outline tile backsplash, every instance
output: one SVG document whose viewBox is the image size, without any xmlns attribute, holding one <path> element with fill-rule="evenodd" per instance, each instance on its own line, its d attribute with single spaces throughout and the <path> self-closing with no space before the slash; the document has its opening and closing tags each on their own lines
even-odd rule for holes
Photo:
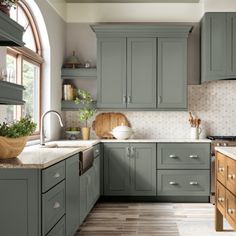
<svg viewBox="0 0 236 236">
<path fill-rule="evenodd" d="M 202 121 L 201 126 L 203 130 L 201 137 L 203 138 L 209 135 L 236 135 L 236 81 L 232 80 L 220 81 L 206 83 L 199 85 L 188 86 L 188 109 L 200 117 Z M 131 124 L 134 131 L 134 138 L 150 138 L 148 139 L 157 138 L 190 138 L 190 126 L 188 122 L 188 112 L 167 112 L 153 111 L 151 112 L 123 112 L 127 117 Z M 75 126 L 80 126 L 79 119 L 79 112 L 75 111 L 65 111 L 66 127 Z M 92 131 L 92 138 L 96 137 L 95 133 Z"/>
</svg>

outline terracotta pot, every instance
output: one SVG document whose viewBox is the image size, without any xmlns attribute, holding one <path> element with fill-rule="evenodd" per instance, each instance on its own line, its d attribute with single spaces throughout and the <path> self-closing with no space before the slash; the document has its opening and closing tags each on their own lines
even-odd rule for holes
<svg viewBox="0 0 236 236">
<path fill-rule="evenodd" d="M 0 3 L 0 11 L 1 11 L 8 16 L 10 16 L 10 8 L 4 5 L 1 5 Z"/>
<path fill-rule="evenodd" d="M 23 150 L 26 144 L 27 140 L 27 136 L 22 137 L 18 138 L 11 138 L 0 136 L 0 159 L 8 159 L 17 157 Z"/>
<path fill-rule="evenodd" d="M 89 140 L 90 138 L 90 127 L 83 127 L 81 128 L 82 138 L 84 140 Z"/>
</svg>

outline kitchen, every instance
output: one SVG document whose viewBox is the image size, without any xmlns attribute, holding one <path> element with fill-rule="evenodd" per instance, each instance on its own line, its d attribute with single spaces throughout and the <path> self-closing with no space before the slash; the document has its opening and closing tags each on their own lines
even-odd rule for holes
<svg viewBox="0 0 236 236">
<path fill-rule="evenodd" d="M 1 196 L 0 235 L 73 235 L 77 231 L 76 235 L 186 235 L 235 235 L 235 188 L 233 171 L 224 175 L 226 169 L 234 166 L 235 150 L 230 147 L 217 147 L 219 160 L 216 164 L 217 180 L 212 183 L 215 175 L 210 173 L 214 168 L 213 160 L 214 146 L 235 145 L 232 138 L 212 140 L 206 136 L 235 136 L 236 122 L 234 118 L 236 111 L 234 105 L 236 101 L 234 30 L 236 3 L 232 0 L 223 1 L 218 0 L 152 1 L 99 1 L 30 0 L 18 1 L 16 9 L 11 8 L 11 18 L 24 27 L 15 26 L 19 31 L 26 30 L 23 36 L 24 48 L 19 33 L 9 37 L 14 23 L 2 14 L 0 58 L 1 77 L 0 84 L 0 123 L 21 118 L 21 114 L 30 114 L 36 126 L 26 119 L 25 136 L 30 134 L 27 146 L 17 158 L 0 161 Z M 4 131 L 0 125 L 1 159 L 12 152 L 13 147 L 19 151 L 20 142 L 7 144 L 1 136 L 16 137 L 16 132 Z M 125 132 L 133 132 L 129 139 L 111 139 L 115 135 L 113 128 L 120 125 L 123 130 L 125 124 L 132 128 L 125 128 Z M 86 123 L 90 128 L 90 140 L 82 141 L 81 133 Z M 69 99 L 66 85 L 70 85 L 69 94 L 76 88 L 78 102 L 74 103 L 75 96 Z M 216 205 L 212 205 L 212 188 L 216 185 Z M 7 82 L 21 83 L 25 88 L 22 98 L 22 87 Z M 15 128 L 22 128 L 21 123 L 16 123 Z M 201 119 L 197 125 L 192 121 Z M 26 141 L 21 139 L 23 148 Z M 224 219 L 224 228 L 222 224 L 222 214 Z"/>
</svg>

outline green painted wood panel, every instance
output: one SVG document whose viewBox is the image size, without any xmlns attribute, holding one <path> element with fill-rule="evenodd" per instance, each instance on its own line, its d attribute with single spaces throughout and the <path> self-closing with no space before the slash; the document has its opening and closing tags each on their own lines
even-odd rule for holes
<svg viewBox="0 0 236 236">
<path fill-rule="evenodd" d="M 48 236 L 65 236 L 66 234 L 66 230 L 65 215 L 55 226 L 47 235 Z"/>
<path fill-rule="evenodd" d="M 94 166 L 88 170 L 87 173 L 87 179 L 88 177 L 87 186 L 87 215 L 89 212 L 93 207 L 94 203 L 94 198 L 95 200 L 94 194 L 95 190 L 94 189 L 95 173 L 95 168 Z"/>
<path fill-rule="evenodd" d="M 232 78 L 236 78 L 236 13 L 227 13 L 227 75 Z"/>
<path fill-rule="evenodd" d="M 88 203 L 87 194 L 88 178 L 87 175 L 88 177 L 88 172 L 84 173 L 81 177 L 80 175 L 80 199 L 79 197 L 80 203 L 80 226 L 86 217 L 88 212 L 87 207 Z"/>
<path fill-rule="evenodd" d="M 66 160 L 66 236 L 74 236 L 75 233 L 79 226 L 80 214 L 79 215 L 80 205 L 80 200 L 79 175 L 79 155 L 77 154 L 73 156 Z"/>
<path fill-rule="evenodd" d="M 94 173 L 95 171 L 94 178 L 95 176 L 94 180 L 93 185 L 94 183 L 94 188 L 93 186 L 94 192 L 94 202 L 95 204 L 98 199 L 99 199 L 100 195 L 100 156 L 97 156 L 94 161 Z"/>
<path fill-rule="evenodd" d="M 159 38 L 158 41 L 158 103 L 158 109 L 168 109 L 172 110 L 177 109 L 187 109 L 187 38 Z"/>
<path fill-rule="evenodd" d="M 190 143 L 159 143 L 157 146 L 158 153 L 157 156 L 157 168 L 160 169 L 209 169 L 210 167 L 210 144 Z"/>
<path fill-rule="evenodd" d="M 203 18 L 201 24 L 201 55 L 202 53 L 201 60 L 201 81 L 203 82 L 208 81 L 212 81 L 224 78 L 226 78 L 227 52 L 227 30 L 226 13 L 206 13 Z"/>
<path fill-rule="evenodd" d="M 53 227 L 65 213 L 65 203 L 66 205 L 65 198 L 66 194 L 65 193 L 65 181 L 63 181 L 57 185 L 46 193 L 42 195 L 42 230 L 45 236 Z"/>
<path fill-rule="evenodd" d="M 13 169 L 1 169 L 0 174 L 0 187 L 1 191 L 0 198 L 0 207 L 1 211 L 0 218 L 0 235 L 9 236 L 17 235 L 32 236 L 41 236 L 41 194 L 41 176 L 39 170 Z"/>
<path fill-rule="evenodd" d="M 157 185 L 157 196 L 209 196 L 210 194 L 210 170 L 158 170 L 157 179 L 158 184 Z"/>
<path fill-rule="evenodd" d="M 156 58 L 157 54 L 156 47 L 156 38 L 143 38 L 128 38 L 127 41 L 127 108 L 156 108 Z"/>
<path fill-rule="evenodd" d="M 126 38 L 98 38 L 97 43 L 97 55 L 98 61 L 97 59 L 98 82 L 98 95 L 97 108 L 126 108 L 126 100 L 125 102 L 126 94 Z"/>
<path fill-rule="evenodd" d="M 131 187 L 132 191 L 131 195 L 138 196 L 155 196 L 156 194 L 156 144 L 143 144 L 139 143 L 137 144 L 132 143 L 130 144 L 131 150 L 130 163 L 132 172 L 130 182 L 131 180 Z"/>
<path fill-rule="evenodd" d="M 129 178 L 130 180 L 129 160 L 128 153 L 127 153 L 129 146 L 129 144 L 119 143 L 105 143 L 104 146 L 104 195 L 129 195 L 130 191 L 130 185 Z"/>
</svg>

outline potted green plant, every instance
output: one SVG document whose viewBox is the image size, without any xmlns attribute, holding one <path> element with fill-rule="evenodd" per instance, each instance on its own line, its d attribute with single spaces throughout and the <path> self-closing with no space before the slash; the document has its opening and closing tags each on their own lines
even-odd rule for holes
<svg viewBox="0 0 236 236">
<path fill-rule="evenodd" d="M 0 0 L 0 11 L 1 11 L 7 15 L 10 16 L 10 11 L 11 7 L 17 8 L 16 7 L 18 0 Z"/>
<path fill-rule="evenodd" d="M 96 112 L 96 111 L 93 105 L 93 99 L 90 93 L 84 90 L 80 89 L 78 89 L 77 96 L 75 102 L 76 105 L 82 104 L 83 106 L 84 107 L 80 109 L 80 112 L 79 117 L 82 122 L 85 122 L 85 126 L 81 128 L 82 137 L 84 140 L 88 140 L 90 137 L 90 127 L 88 127 L 88 121 Z"/>
<path fill-rule="evenodd" d="M 32 122 L 30 117 L 25 117 L 18 120 L 20 121 L 16 121 L 9 123 L 3 122 L 0 126 L 0 159 L 5 159 L 14 158 L 18 156 L 22 151 L 27 141 L 27 137 L 32 134 L 35 130 L 37 125 L 33 122 Z"/>
</svg>

